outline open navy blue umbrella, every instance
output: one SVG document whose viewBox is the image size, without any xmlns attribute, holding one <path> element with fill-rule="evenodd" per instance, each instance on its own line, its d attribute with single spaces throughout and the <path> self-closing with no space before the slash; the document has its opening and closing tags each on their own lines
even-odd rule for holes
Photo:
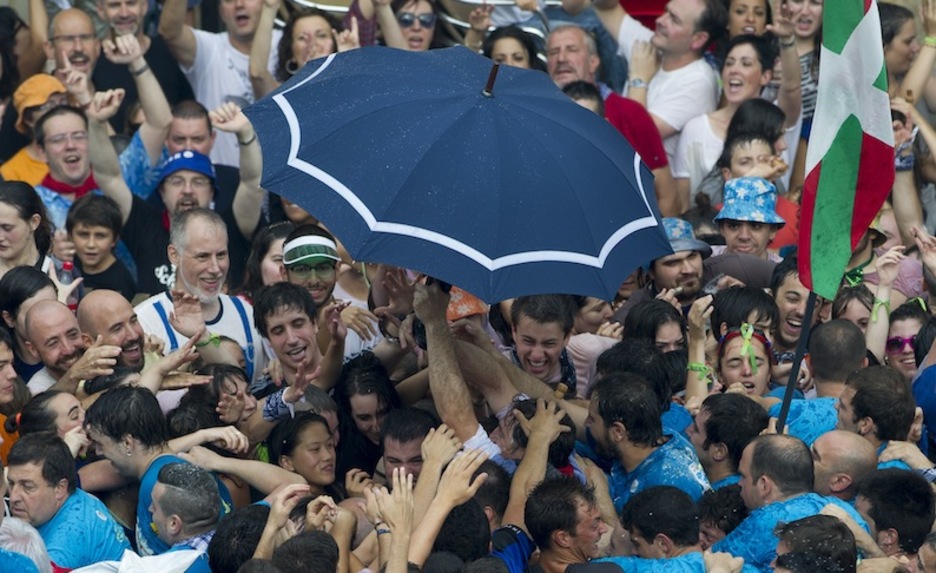
<svg viewBox="0 0 936 573">
<path fill-rule="evenodd" d="M 491 61 L 462 47 L 418 53 L 371 46 L 313 61 L 273 93 L 244 110 L 259 135 L 264 161 L 262 186 L 296 203 L 324 222 L 356 259 L 412 268 L 456 285 L 489 302 L 526 294 L 569 293 L 612 299 L 623 279 L 639 265 L 672 252 L 659 221 L 651 174 L 627 142 L 608 122 L 572 102 L 542 73 L 501 66 L 494 82 Z"/>
</svg>

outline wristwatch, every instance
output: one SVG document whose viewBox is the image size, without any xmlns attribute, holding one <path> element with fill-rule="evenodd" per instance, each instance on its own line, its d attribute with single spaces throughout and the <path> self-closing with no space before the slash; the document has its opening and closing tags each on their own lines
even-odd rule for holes
<svg viewBox="0 0 936 573">
<path fill-rule="evenodd" d="M 633 78 L 628 81 L 628 87 L 640 89 L 641 88 L 645 89 L 648 87 L 648 83 L 642 79 L 638 78 Z"/>
</svg>

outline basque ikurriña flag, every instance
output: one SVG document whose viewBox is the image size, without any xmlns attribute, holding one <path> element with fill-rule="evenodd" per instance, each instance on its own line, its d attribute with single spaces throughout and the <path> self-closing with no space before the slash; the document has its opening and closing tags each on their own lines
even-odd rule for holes
<svg viewBox="0 0 936 573">
<path fill-rule="evenodd" d="M 819 295 L 831 299 L 835 296 L 852 252 L 890 192 L 894 179 L 894 143 L 878 9 L 875 0 L 825 0 L 817 102 L 809 144 L 799 232 L 799 268 L 801 283 Z"/>
</svg>

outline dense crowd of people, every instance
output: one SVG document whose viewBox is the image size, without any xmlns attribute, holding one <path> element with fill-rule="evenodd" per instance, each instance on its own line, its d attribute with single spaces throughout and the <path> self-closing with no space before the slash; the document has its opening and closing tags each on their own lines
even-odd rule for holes
<svg viewBox="0 0 936 573">
<path fill-rule="evenodd" d="M 670 0 L 651 30 L 616 0 L 517 0 L 516 5 L 477 6 L 459 33 L 435 0 L 354 0 L 344 17 L 275 0 L 220 0 L 221 33 L 197 25 L 206 16 L 184 0 L 28 0 L 28 15 L 0 7 L 0 470 L 0 572 L 138 569 L 165 572 L 607 573 L 733 571 L 823 572 L 936 571 L 936 320 L 928 305 L 936 286 L 936 79 L 936 0 L 878 5 L 895 140 L 894 188 L 873 224 L 860 235 L 837 294 L 808 313 L 796 249 L 807 148 L 816 117 L 823 0 Z M 261 188 L 264 156 L 254 127 L 242 111 L 319 57 L 381 43 L 400 50 L 427 51 L 459 42 L 499 63 L 547 74 L 570 99 L 609 120 L 652 170 L 659 213 L 673 253 L 648 261 L 623 281 L 613 301 L 561 293 L 529 295 L 491 304 L 409 269 L 353 259 L 314 211 Z M 784 427 L 777 425 L 789 385 L 793 398 Z M 801 337 L 808 351 L 795 365 Z"/>
</svg>

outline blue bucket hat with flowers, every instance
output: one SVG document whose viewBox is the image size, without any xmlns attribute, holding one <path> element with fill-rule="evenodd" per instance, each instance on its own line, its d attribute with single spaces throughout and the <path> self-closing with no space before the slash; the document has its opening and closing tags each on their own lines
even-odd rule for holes
<svg viewBox="0 0 936 573">
<path fill-rule="evenodd" d="M 726 182 L 723 193 L 724 199 L 723 207 L 715 218 L 716 222 L 722 220 L 731 220 L 762 223 L 783 226 L 786 221 L 776 213 L 776 206 L 778 195 L 775 185 L 765 179 L 757 177 L 743 177 L 732 179 Z"/>
<path fill-rule="evenodd" d="M 669 217 L 661 219 L 663 224 L 667 237 L 674 252 L 687 251 L 699 251 L 704 259 L 708 257 L 712 254 L 711 246 L 706 243 L 695 238 L 692 226 L 689 222 L 683 219 Z"/>
</svg>

